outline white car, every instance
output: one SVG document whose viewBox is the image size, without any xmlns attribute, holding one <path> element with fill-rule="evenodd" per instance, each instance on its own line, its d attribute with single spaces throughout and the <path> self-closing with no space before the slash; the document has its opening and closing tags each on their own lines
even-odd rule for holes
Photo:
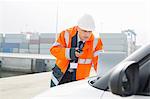
<svg viewBox="0 0 150 99">
<path fill-rule="evenodd" d="M 124 60 L 113 68 L 103 76 L 101 77 L 94 77 L 84 80 L 77 81 L 65 84 L 64 84 L 51 88 L 48 90 L 33 98 L 34 99 L 86 99 L 84 98 L 89 99 L 150 99 L 150 44 L 148 44 L 138 50 Z"/>
</svg>

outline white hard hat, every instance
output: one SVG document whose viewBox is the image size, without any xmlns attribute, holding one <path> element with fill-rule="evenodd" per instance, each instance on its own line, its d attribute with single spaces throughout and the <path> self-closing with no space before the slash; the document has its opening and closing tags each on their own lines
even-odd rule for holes
<svg viewBox="0 0 150 99">
<path fill-rule="evenodd" d="M 92 16 L 88 14 L 84 14 L 78 21 L 77 26 L 78 26 L 82 29 L 89 31 L 94 31 L 95 29 L 95 24 L 94 20 Z"/>
</svg>

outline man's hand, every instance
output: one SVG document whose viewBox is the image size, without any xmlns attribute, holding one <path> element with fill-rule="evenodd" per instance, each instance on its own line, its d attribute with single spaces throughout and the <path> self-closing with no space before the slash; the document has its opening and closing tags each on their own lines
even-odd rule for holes
<svg viewBox="0 0 150 99">
<path fill-rule="evenodd" d="M 76 51 L 75 53 L 76 57 L 80 57 L 83 53 L 82 52 L 80 53 Z M 75 49 L 78 50 L 78 48 Z"/>
</svg>

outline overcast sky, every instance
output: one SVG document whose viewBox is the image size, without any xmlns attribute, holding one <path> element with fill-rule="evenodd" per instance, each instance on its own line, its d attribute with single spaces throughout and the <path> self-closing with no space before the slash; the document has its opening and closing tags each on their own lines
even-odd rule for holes
<svg viewBox="0 0 150 99">
<path fill-rule="evenodd" d="M 79 17 L 85 13 L 87 13 L 92 14 L 95 20 L 96 24 L 96 32 L 103 33 L 119 33 L 123 30 L 130 29 L 134 30 L 137 35 L 137 42 L 138 44 L 142 44 L 150 42 L 150 0 L 0 0 L 0 32 L 3 33 L 19 33 L 23 31 L 29 31 L 47 33 L 52 33 L 59 32 L 66 28 L 67 28 L 77 24 L 76 23 Z"/>
</svg>

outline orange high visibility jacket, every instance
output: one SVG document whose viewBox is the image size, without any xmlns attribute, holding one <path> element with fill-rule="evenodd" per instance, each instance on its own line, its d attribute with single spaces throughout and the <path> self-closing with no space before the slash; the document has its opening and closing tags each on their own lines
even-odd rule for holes
<svg viewBox="0 0 150 99">
<path fill-rule="evenodd" d="M 92 34 L 88 41 L 86 41 L 84 46 L 83 49 L 83 53 L 78 59 L 78 64 L 76 72 L 76 80 L 84 79 L 85 78 L 89 76 L 90 72 L 91 66 L 94 65 L 94 69 L 97 70 L 97 65 L 98 57 L 99 53 L 102 51 L 103 46 L 102 42 L 100 38 L 96 39 L 93 34 Z M 61 72 L 65 73 L 67 69 L 70 59 L 71 60 L 69 56 L 69 51 L 71 47 L 71 42 L 72 38 L 77 32 L 77 27 L 75 26 L 72 28 L 70 28 L 66 30 L 61 32 L 57 40 L 50 49 L 51 54 L 55 56 L 56 58 L 56 64 L 61 70 Z M 94 47 L 94 43 L 96 43 L 95 45 Z"/>
</svg>

